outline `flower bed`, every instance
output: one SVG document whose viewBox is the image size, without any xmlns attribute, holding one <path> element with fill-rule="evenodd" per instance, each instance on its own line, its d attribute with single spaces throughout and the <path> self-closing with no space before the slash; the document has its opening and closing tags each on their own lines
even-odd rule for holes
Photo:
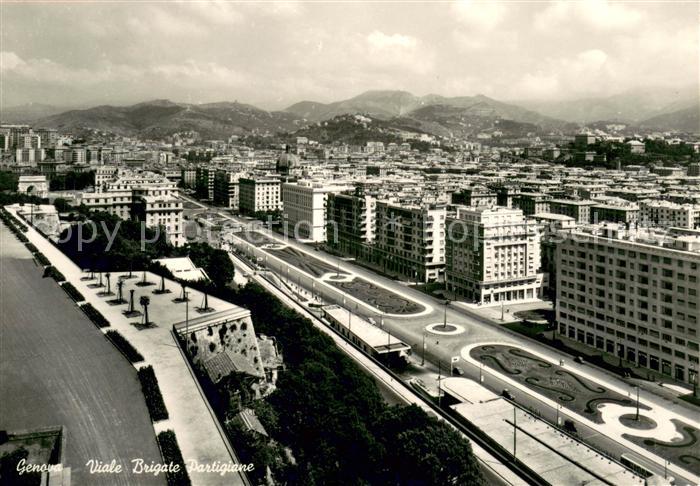
<svg viewBox="0 0 700 486">
<path fill-rule="evenodd" d="M 143 357 L 121 334 L 114 330 L 108 330 L 105 334 L 108 339 L 120 350 L 131 363 L 143 361 Z"/>
<path fill-rule="evenodd" d="M 80 307 L 83 311 L 97 327 L 102 328 L 106 327 L 110 327 L 109 321 L 98 311 L 89 303 L 84 304 Z"/>
<path fill-rule="evenodd" d="M 39 251 L 37 251 L 34 255 L 34 256 L 38 262 L 42 265 L 46 266 L 51 265 L 51 263 L 45 255 Z"/>
<path fill-rule="evenodd" d="M 77 302 L 84 301 L 85 299 L 83 295 L 69 282 L 64 282 L 61 286 L 72 299 Z"/>
<path fill-rule="evenodd" d="M 177 472 L 166 471 L 166 478 L 168 486 L 185 486 L 191 484 L 181 452 L 177 443 L 175 433 L 171 430 L 166 430 L 158 434 L 157 438 L 163 459 L 163 464 L 171 464 L 179 466 Z"/>
<path fill-rule="evenodd" d="M 164 403 L 153 368 L 149 365 L 138 370 L 138 375 L 141 382 L 142 389 L 151 418 L 155 422 L 169 418 L 168 412 Z"/>
</svg>

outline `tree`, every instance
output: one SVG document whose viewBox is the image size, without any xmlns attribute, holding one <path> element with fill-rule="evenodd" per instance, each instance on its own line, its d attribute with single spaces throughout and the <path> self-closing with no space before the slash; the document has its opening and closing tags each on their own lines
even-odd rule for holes
<svg viewBox="0 0 700 486">
<path fill-rule="evenodd" d="M 483 484 L 483 478 L 468 441 L 445 424 L 430 416 L 414 405 L 409 406 L 387 408 L 375 425 L 377 434 L 385 448 L 386 454 L 384 461 L 388 482 L 395 484 L 413 483 L 430 485 L 459 484 L 467 484 L 474 485 Z"/>
<path fill-rule="evenodd" d="M 144 311 L 144 322 L 147 326 L 149 324 L 148 309 L 149 304 L 150 306 L 150 298 L 147 296 L 141 296 L 139 300 L 140 305 L 143 307 Z"/>
<path fill-rule="evenodd" d="M 213 248 L 206 243 L 199 242 L 195 243 L 189 243 L 182 247 L 176 250 L 176 253 L 190 258 L 196 266 L 203 268 L 213 284 L 219 288 L 223 288 L 234 278 L 235 269 L 226 251 Z"/>
<path fill-rule="evenodd" d="M 56 198 L 54 201 L 54 207 L 55 205 L 57 211 L 61 213 L 69 211 L 73 208 L 72 207 L 66 199 L 62 198 Z"/>
<path fill-rule="evenodd" d="M 23 446 L 13 451 L 4 453 L 0 458 L 0 479 L 3 484 L 22 486 L 32 486 L 41 484 L 41 474 L 37 472 L 26 472 L 19 475 L 18 468 L 18 464 L 22 459 L 27 460 L 28 452 Z"/>
</svg>

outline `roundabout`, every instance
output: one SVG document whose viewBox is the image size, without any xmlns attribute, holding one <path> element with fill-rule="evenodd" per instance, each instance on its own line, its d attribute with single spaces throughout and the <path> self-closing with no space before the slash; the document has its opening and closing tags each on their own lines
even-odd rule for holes
<svg viewBox="0 0 700 486">
<path fill-rule="evenodd" d="M 444 323 L 434 323 L 429 325 L 425 327 L 425 330 L 431 333 L 439 335 L 457 335 L 461 334 L 465 332 L 465 328 L 459 325 L 450 323 L 449 322 L 445 325 Z"/>
</svg>

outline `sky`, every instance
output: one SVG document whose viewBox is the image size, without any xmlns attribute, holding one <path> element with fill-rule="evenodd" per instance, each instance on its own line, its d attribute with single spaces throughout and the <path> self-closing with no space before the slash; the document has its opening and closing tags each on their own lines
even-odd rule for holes
<svg viewBox="0 0 700 486">
<path fill-rule="evenodd" d="M 9 3 L 4 0 L 0 4 L 0 103 L 6 107 L 29 103 L 42 103 L 65 107 L 104 104 L 126 104 L 161 98 L 194 103 L 237 100 L 269 109 L 280 109 L 302 100 L 328 102 L 349 98 L 369 89 L 406 90 L 418 95 L 434 93 L 449 96 L 485 95 L 504 100 L 555 100 L 605 96 L 645 87 L 686 87 L 700 82 L 699 17 L 697 2 L 618 3 L 605 1 L 503 2 L 468 1 L 448 2 L 208 2 L 64 1 L 41 3 Z"/>
</svg>

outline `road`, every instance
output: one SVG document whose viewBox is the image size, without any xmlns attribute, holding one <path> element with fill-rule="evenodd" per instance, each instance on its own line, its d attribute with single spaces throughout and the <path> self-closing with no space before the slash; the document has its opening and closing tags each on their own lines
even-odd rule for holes
<svg viewBox="0 0 700 486">
<path fill-rule="evenodd" d="M 535 351 L 558 363 L 562 359 L 571 371 L 582 371 L 604 384 L 633 392 L 634 386 L 598 368 L 572 362 L 569 356 L 481 320 L 461 308 L 452 306 L 445 309 L 441 301 L 423 293 L 377 274 L 369 270 L 323 252 L 310 252 L 309 247 L 294 240 L 275 234 L 270 234 L 291 247 L 307 252 L 314 258 L 318 258 L 343 272 L 351 273 L 381 285 L 403 296 L 411 299 L 431 309 L 429 312 L 411 316 L 383 316 L 383 324 L 392 333 L 413 347 L 420 354 L 424 335 L 426 336 L 426 361 L 447 365 L 452 357 L 460 357 L 459 365 L 465 372 L 465 376 L 478 380 L 481 373 L 487 376 L 483 384 L 498 394 L 505 388 L 512 388 L 512 384 L 508 384 L 496 373 L 484 370 L 460 358 L 462 349 L 471 344 L 480 343 L 509 344 Z M 620 441 L 621 437 L 602 425 L 594 426 L 581 422 L 578 415 L 541 400 L 539 396 L 528 392 L 518 392 L 516 397 L 519 403 L 536 411 L 551 422 L 555 422 L 558 415 L 568 415 L 575 419 L 582 436 L 591 444 L 605 451 L 619 456 L 623 452 L 629 452 L 628 443 Z M 669 403 L 657 395 L 641 390 L 640 401 L 668 412 L 669 416 L 674 416 L 689 423 L 697 422 L 696 414 L 685 406 Z M 452 335 L 441 335 L 425 331 L 427 326 L 443 322 L 446 313 L 448 323 L 460 326 L 464 332 Z M 363 306 L 348 304 L 351 310 L 366 318 L 380 319 L 379 314 L 367 311 Z M 252 220 L 236 217 L 219 210 L 219 215 L 236 223 L 250 224 Z M 663 461 L 657 459 L 656 473 L 664 474 Z M 311 287 L 311 279 L 301 281 L 294 277 L 294 282 Z M 682 471 L 676 471 L 676 477 L 686 477 Z M 285 278 L 284 272 L 279 272 L 279 278 Z"/>
<path fill-rule="evenodd" d="M 77 485 L 88 484 L 122 485 L 141 484 L 165 485 L 165 476 L 135 475 L 131 473 L 131 460 L 137 458 L 160 463 L 161 457 L 135 369 L 87 318 L 53 279 L 45 279 L 26 248 L 0 223 L 0 301 L 2 305 L 0 324 L 0 429 L 12 431 L 62 425 L 66 434 L 65 466 L 71 468 L 72 483 Z M 85 466 L 89 458 L 108 462 L 114 459 L 125 468 L 124 474 L 90 475 Z"/>
</svg>

